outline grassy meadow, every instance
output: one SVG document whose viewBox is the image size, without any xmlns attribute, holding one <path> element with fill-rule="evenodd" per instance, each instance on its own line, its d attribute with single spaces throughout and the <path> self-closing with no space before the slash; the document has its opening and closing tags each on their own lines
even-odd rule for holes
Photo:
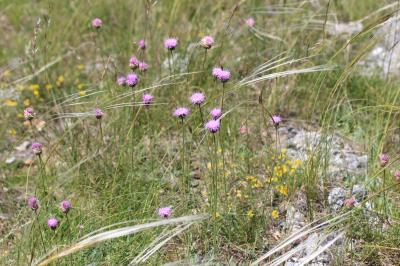
<svg viewBox="0 0 400 266">
<path fill-rule="evenodd" d="M 304 243 L 308 235 L 315 232 L 326 237 L 318 250 L 301 258 L 303 266 L 331 248 L 337 250 L 328 263 L 310 265 L 400 265 L 400 224 L 399 107 L 398 74 L 385 75 L 380 67 L 366 70 L 364 61 L 372 50 L 385 36 L 376 34 L 390 19 L 398 19 L 399 1 L 379 0 L 225 0 L 212 1 L 170 0 L 35 0 L 1 0 L 0 5 L 0 179 L 0 265 L 284 265 Z M 346 175 L 338 181 L 327 174 L 326 158 L 329 154 L 329 134 L 339 133 L 368 156 L 367 175 Z M 322 144 L 308 153 L 307 160 L 288 156 L 279 130 L 288 125 L 311 128 L 321 134 Z M 331 211 L 327 197 L 333 187 L 352 189 L 354 184 L 363 184 L 369 192 L 365 199 L 354 204 L 351 192 L 340 210 Z M 289 206 L 297 208 L 299 201 L 304 202 L 304 226 L 294 233 L 286 228 Z M 332 34 L 335 23 L 359 22 L 363 29 L 349 34 Z M 215 107 L 223 113 L 213 117 L 210 113 Z M 202 41 L 205 36 L 212 36 L 213 44 Z M 102 24 L 93 24 L 94 18 L 101 18 Z"/>
</svg>

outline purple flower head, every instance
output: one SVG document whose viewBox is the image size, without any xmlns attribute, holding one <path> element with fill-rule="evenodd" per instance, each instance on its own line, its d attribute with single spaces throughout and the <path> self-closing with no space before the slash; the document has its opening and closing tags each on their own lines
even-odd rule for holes
<svg viewBox="0 0 400 266">
<path fill-rule="evenodd" d="M 242 125 L 239 130 L 239 132 L 243 135 L 248 133 L 248 127 L 247 129 L 246 125 Z"/>
<path fill-rule="evenodd" d="M 142 97 L 142 101 L 144 105 L 150 105 L 153 101 L 154 97 L 150 94 L 144 94 Z"/>
<path fill-rule="evenodd" d="M 215 133 L 219 131 L 220 127 L 220 121 L 218 120 L 212 120 L 208 121 L 205 125 L 205 128 L 209 130 L 210 133 Z"/>
<path fill-rule="evenodd" d="M 347 199 L 344 201 L 344 205 L 347 207 L 354 207 L 355 203 L 356 205 L 356 200 L 353 196 L 352 198 Z"/>
<path fill-rule="evenodd" d="M 92 24 L 91 22 L 93 28 L 97 29 L 101 27 L 102 25 L 102 20 L 100 18 L 96 18 L 92 20 Z"/>
<path fill-rule="evenodd" d="M 146 44 L 144 39 L 142 39 L 138 41 L 138 45 L 140 49 L 145 50 L 146 48 Z"/>
<path fill-rule="evenodd" d="M 394 175 L 395 176 L 395 180 L 398 182 L 400 182 L 400 171 L 396 171 Z"/>
<path fill-rule="evenodd" d="M 66 214 L 68 213 L 72 206 L 70 201 L 69 200 L 65 200 L 61 202 L 60 205 L 61 211 Z"/>
<path fill-rule="evenodd" d="M 379 159 L 381 167 L 384 167 L 389 163 L 390 159 L 389 155 L 387 154 L 380 154 L 379 157 Z"/>
<path fill-rule="evenodd" d="M 213 77 L 218 78 L 220 74 L 220 73 L 222 70 L 222 69 L 218 67 L 214 67 L 216 68 L 213 68 L 212 73 Z"/>
<path fill-rule="evenodd" d="M 255 19 L 252 17 L 250 17 L 246 19 L 245 22 L 247 25 L 247 26 L 252 27 L 255 25 Z"/>
<path fill-rule="evenodd" d="M 124 76 L 119 76 L 117 79 L 117 84 L 120 86 L 125 86 L 126 84 L 126 77 Z"/>
<path fill-rule="evenodd" d="M 104 113 L 100 108 L 96 108 L 94 114 L 97 119 L 101 119 L 103 117 Z"/>
<path fill-rule="evenodd" d="M 148 64 L 143 61 L 139 63 L 139 70 L 143 72 L 146 72 L 148 70 L 149 66 Z"/>
<path fill-rule="evenodd" d="M 231 76 L 231 74 L 229 70 L 225 70 L 221 69 L 218 73 L 217 77 L 220 81 L 224 83 L 230 80 Z"/>
<path fill-rule="evenodd" d="M 50 229 L 55 230 L 57 227 L 59 223 L 59 221 L 55 218 L 49 218 L 47 222 L 48 225 Z"/>
<path fill-rule="evenodd" d="M 31 209 L 36 211 L 39 207 L 39 202 L 37 198 L 33 196 L 29 198 L 27 203 L 28 205 Z"/>
<path fill-rule="evenodd" d="M 282 121 L 282 117 L 278 115 L 273 115 L 272 118 L 272 122 L 275 127 L 278 127 Z"/>
<path fill-rule="evenodd" d="M 182 119 L 189 115 L 189 109 L 185 107 L 180 107 L 176 109 L 175 110 L 173 114 L 174 116 Z"/>
<path fill-rule="evenodd" d="M 126 76 L 126 82 L 129 87 L 135 87 L 137 84 L 139 80 L 138 76 L 134 73 L 131 73 Z"/>
<path fill-rule="evenodd" d="M 43 145 L 41 143 L 37 142 L 33 142 L 31 146 L 31 148 L 34 154 L 39 155 L 43 154 L 42 153 L 42 149 Z"/>
<path fill-rule="evenodd" d="M 172 214 L 172 208 L 170 207 L 161 207 L 163 208 L 159 208 L 158 211 L 158 215 L 163 218 L 167 218 L 171 216 Z"/>
<path fill-rule="evenodd" d="M 169 38 L 164 40 L 164 44 L 165 48 L 169 49 L 170 50 L 174 50 L 176 47 L 178 43 L 178 40 L 175 38 Z"/>
<path fill-rule="evenodd" d="M 204 49 L 209 49 L 213 46 L 214 42 L 214 41 L 213 37 L 209 36 L 206 36 L 202 38 L 200 43 L 202 47 L 206 48 Z"/>
<path fill-rule="evenodd" d="M 192 104 L 196 105 L 200 105 L 204 103 L 205 99 L 205 95 L 201 92 L 195 92 L 195 93 L 191 95 L 190 100 Z"/>
<path fill-rule="evenodd" d="M 139 67 L 139 60 L 134 56 L 132 56 L 129 61 L 129 67 L 133 70 Z"/>
<path fill-rule="evenodd" d="M 222 113 L 222 110 L 219 108 L 215 108 L 211 110 L 210 114 L 214 120 L 216 120 L 221 117 Z"/>
<path fill-rule="evenodd" d="M 35 116 L 36 115 L 33 108 L 31 107 L 27 107 L 29 108 L 24 109 L 24 118 L 27 120 L 32 120 Z"/>
</svg>

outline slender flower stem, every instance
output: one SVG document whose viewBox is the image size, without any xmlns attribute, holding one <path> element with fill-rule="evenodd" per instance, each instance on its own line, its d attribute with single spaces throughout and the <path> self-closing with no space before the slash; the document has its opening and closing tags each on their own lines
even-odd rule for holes
<svg viewBox="0 0 400 266">
<path fill-rule="evenodd" d="M 45 177 L 45 166 L 42 159 L 41 155 L 40 154 L 38 155 L 40 167 L 40 177 L 42 182 L 43 190 L 43 195 L 46 195 L 47 194 L 46 190 Z"/>
<path fill-rule="evenodd" d="M 207 49 L 204 49 L 204 56 L 202 66 L 203 72 L 205 68 L 205 64 L 207 57 Z"/>
<path fill-rule="evenodd" d="M 383 181 L 382 185 L 383 193 L 384 209 L 384 216 L 385 220 L 388 220 L 387 204 L 386 191 L 384 188 L 385 188 L 386 182 L 386 169 L 384 169 L 383 172 Z"/>
<path fill-rule="evenodd" d="M 198 105 L 201 119 L 202 125 L 204 125 L 205 121 L 203 115 L 201 105 L 200 104 Z"/>
</svg>

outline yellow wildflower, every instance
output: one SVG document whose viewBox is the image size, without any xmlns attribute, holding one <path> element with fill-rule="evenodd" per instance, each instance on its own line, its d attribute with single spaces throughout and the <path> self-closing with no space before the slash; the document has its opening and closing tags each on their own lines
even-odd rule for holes
<svg viewBox="0 0 400 266">
<path fill-rule="evenodd" d="M 218 219 L 219 218 L 222 216 L 218 213 L 220 212 L 216 212 L 214 216 L 214 218 Z"/>
<path fill-rule="evenodd" d="M 254 213 L 252 209 L 250 209 L 249 211 L 248 209 L 246 216 L 247 214 L 248 219 L 252 219 L 254 217 Z"/>
<path fill-rule="evenodd" d="M 84 89 L 84 87 L 85 85 L 81 83 L 80 82 L 77 86 L 78 90 L 80 90 Z"/>
<path fill-rule="evenodd" d="M 46 90 L 51 90 L 53 88 L 52 84 L 46 84 L 45 87 Z"/>
<path fill-rule="evenodd" d="M 6 99 L 5 101 L 5 105 L 9 107 L 15 107 L 17 104 L 18 103 L 14 100 L 10 99 Z"/>
<path fill-rule="evenodd" d="M 30 106 L 30 100 L 29 99 L 25 99 L 23 102 L 23 103 L 25 107 Z"/>
<path fill-rule="evenodd" d="M 17 132 L 16 131 L 15 129 L 9 129 L 8 132 L 10 135 L 15 136 Z"/>
<path fill-rule="evenodd" d="M 288 196 L 288 187 L 285 185 L 279 185 L 281 186 L 277 186 L 277 191 L 283 195 L 286 196 Z"/>
<path fill-rule="evenodd" d="M 85 96 L 86 95 L 86 91 L 79 91 L 78 95 L 79 94 L 81 96 Z"/>
<path fill-rule="evenodd" d="M 267 185 L 268 184 L 276 182 L 278 182 L 278 178 L 277 177 L 273 177 L 266 180 Z"/>
<path fill-rule="evenodd" d="M 85 65 L 83 64 L 79 64 L 76 66 L 78 70 L 83 70 L 85 67 Z"/>
<path fill-rule="evenodd" d="M 60 75 L 57 79 L 56 83 L 58 87 L 59 86 L 60 86 L 64 83 L 65 79 L 63 75 Z"/>
<path fill-rule="evenodd" d="M 272 218 L 276 219 L 279 218 L 279 214 L 278 210 L 273 210 L 271 213 Z"/>
<path fill-rule="evenodd" d="M 39 97 L 39 90 L 34 90 L 33 93 L 35 97 Z"/>
<path fill-rule="evenodd" d="M 38 90 L 39 90 L 40 86 L 37 84 L 32 84 L 29 86 L 29 90 L 33 91 Z"/>
</svg>

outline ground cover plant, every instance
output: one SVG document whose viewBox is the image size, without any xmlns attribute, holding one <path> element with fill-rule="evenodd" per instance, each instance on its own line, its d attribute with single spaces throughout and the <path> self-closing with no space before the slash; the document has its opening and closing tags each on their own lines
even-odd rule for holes
<svg viewBox="0 0 400 266">
<path fill-rule="evenodd" d="M 0 114 L 0 175 L 1 265 L 368 265 L 400 265 L 399 185 L 400 181 L 399 150 L 399 87 L 399 2 L 367 0 L 232 0 L 210 1 L 161 0 L 22 1 L 0 1 Z"/>
</svg>

